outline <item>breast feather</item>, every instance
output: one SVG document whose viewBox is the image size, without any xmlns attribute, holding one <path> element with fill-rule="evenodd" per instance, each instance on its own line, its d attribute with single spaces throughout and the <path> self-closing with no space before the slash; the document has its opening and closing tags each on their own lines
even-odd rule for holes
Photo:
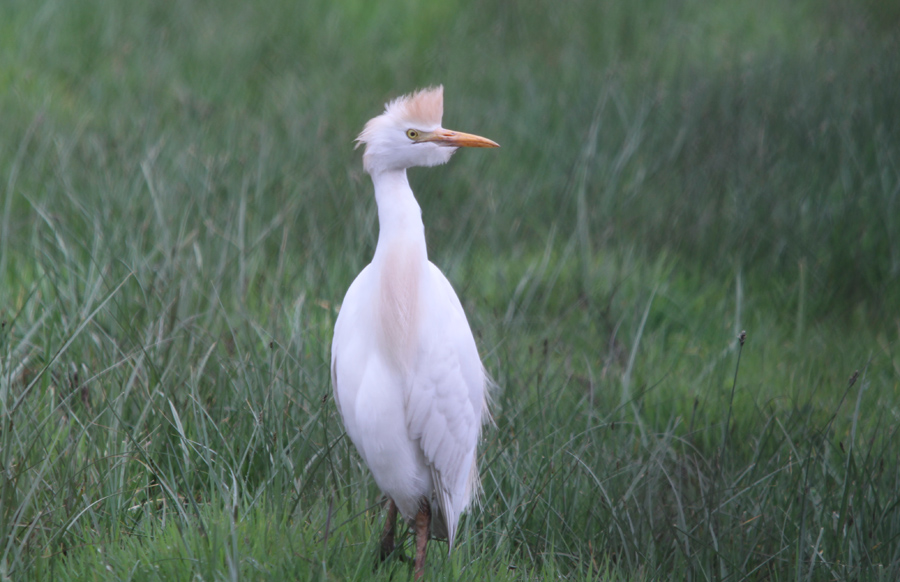
<svg viewBox="0 0 900 582">
<path fill-rule="evenodd" d="M 420 279 L 423 271 L 421 258 L 411 249 L 399 242 L 390 246 L 385 256 L 379 286 L 379 320 L 383 338 L 383 347 L 391 360 L 403 370 L 408 370 L 414 357 L 418 336 L 420 313 Z"/>
</svg>

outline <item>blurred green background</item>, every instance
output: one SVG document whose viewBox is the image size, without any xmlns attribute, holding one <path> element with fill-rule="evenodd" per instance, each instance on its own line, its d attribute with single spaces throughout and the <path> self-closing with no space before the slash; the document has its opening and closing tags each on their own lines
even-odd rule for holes
<svg viewBox="0 0 900 582">
<path fill-rule="evenodd" d="M 683 1 L 385 2 L 6 0 L 0 7 L 0 359 L 3 576 L 85 579 L 369 579 L 379 516 L 376 489 L 343 434 L 329 396 L 328 363 L 331 328 L 344 291 L 370 258 L 377 235 L 374 200 L 352 140 L 388 99 L 423 86 L 445 85 L 444 125 L 499 141 L 500 151 L 462 151 L 445 167 L 410 171 L 426 224 L 430 256 L 456 285 L 497 388 L 496 427 L 485 437 L 485 509 L 473 513 L 454 558 L 432 549 L 436 576 L 519 579 L 605 576 L 626 579 L 896 579 L 900 573 L 898 408 L 900 304 L 900 4 L 888 1 Z M 406 565 L 391 564 L 374 574 L 388 578 Z M 742 351 L 735 337 L 744 328 L 751 338 Z"/>
<path fill-rule="evenodd" d="M 264 186 L 286 215 L 302 206 L 291 197 L 317 198 L 323 226 L 341 220 L 345 204 L 366 203 L 359 194 L 344 200 L 357 178 L 359 163 L 349 147 L 360 127 L 387 99 L 420 86 L 442 83 L 447 86 L 446 121 L 495 136 L 506 150 L 490 159 L 492 172 L 475 179 L 476 165 L 419 180 L 447 184 L 445 202 L 426 200 L 435 247 L 461 225 L 447 218 L 469 201 L 493 200 L 485 227 L 471 230 L 480 248 L 488 241 L 507 249 L 542 240 L 552 227 L 574 228 L 582 195 L 584 222 L 594 246 L 629 244 L 651 253 L 672 252 L 709 274 L 747 270 L 796 284 L 804 267 L 813 315 L 864 309 L 877 320 L 897 309 L 900 265 L 897 236 L 898 61 L 895 57 L 898 10 L 890 2 L 765 2 L 760 4 L 691 2 L 476 3 L 262 3 L 157 2 L 152 4 L 87 2 L 6 3 L 3 15 L 3 123 L 5 159 L 13 161 L 31 126 L 83 136 L 71 151 L 88 180 L 106 147 L 137 158 L 155 147 L 170 158 L 228 156 L 223 145 L 234 145 L 244 163 L 260 160 L 283 169 Z M 43 173 L 19 171 L 16 186 L 50 196 Z M 23 197 L 8 197 L 9 212 L 28 212 Z M 137 166 L 117 163 L 107 171 L 134 175 Z M 467 176 L 474 193 L 452 186 Z M 99 141 L 92 152 L 83 142 Z"/>
</svg>

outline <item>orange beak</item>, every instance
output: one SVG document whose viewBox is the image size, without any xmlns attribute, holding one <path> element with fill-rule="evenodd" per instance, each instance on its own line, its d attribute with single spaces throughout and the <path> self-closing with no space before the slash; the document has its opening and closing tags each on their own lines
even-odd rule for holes
<svg viewBox="0 0 900 582">
<path fill-rule="evenodd" d="M 497 143 L 489 139 L 475 135 L 441 128 L 422 137 L 419 141 L 426 142 L 432 142 L 451 147 L 467 147 L 490 148 L 501 147 Z"/>
</svg>

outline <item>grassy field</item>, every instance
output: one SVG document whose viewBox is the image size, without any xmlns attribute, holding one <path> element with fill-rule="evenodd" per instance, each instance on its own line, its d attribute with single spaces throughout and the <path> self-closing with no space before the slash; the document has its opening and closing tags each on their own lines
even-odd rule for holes
<svg viewBox="0 0 900 582">
<path fill-rule="evenodd" d="M 428 578 L 472 580 L 900 580 L 900 29 L 900 9 L 887 0 L 561 2 L 235 1 L 7 0 L 0 13 L 0 580 L 405 580 L 412 568 L 399 560 L 374 568 L 382 517 L 377 488 L 341 429 L 327 377 L 331 332 L 342 295 L 373 252 L 378 227 L 371 187 L 351 140 L 387 99 L 421 86 L 445 84 L 445 126 L 493 138 L 501 150 L 460 153 L 445 167 L 410 172 L 423 211 L 431 259 L 445 271 L 464 301 L 487 368 L 498 383 L 492 428 L 483 445 L 484 506 L 465 517 L 457 550 L 431 546 Z"/>
</svg>

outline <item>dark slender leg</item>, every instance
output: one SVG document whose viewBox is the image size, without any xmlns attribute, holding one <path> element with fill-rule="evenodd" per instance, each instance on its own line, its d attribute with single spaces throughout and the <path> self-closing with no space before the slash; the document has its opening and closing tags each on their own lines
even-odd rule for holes
<svg viewBox="0 0 900 582">
<path fill-rule="evenodd" d="M 398 510 L 393 500 L 389 499 L 387 516 L 380 542 L 380 558 L 383 562 L 395 549 L 395 529 Z"/>
<path fill-rule="evenodd" d="M 416 542 L 415 569 L 414 579 L 419 580 L 424 576 L 424 572 L 427 544 L 430 536 L 431 516 L 430 502 L 424 498 L 421 507 L 415 518 Z"/>
</svg>

